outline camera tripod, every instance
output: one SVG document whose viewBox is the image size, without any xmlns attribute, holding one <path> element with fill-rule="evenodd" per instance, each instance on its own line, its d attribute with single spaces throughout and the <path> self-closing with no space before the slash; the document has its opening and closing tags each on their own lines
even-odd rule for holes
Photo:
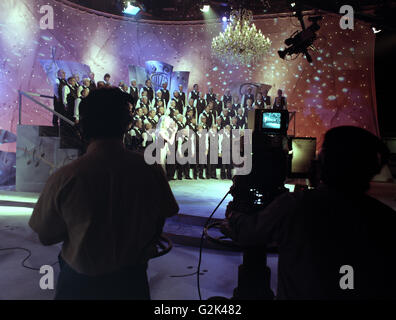
<svg viewBox="0 0 396 320">
<path fill-rule="evenodd" d="M 243 252 L 243 261 L 238 270 L 238 285 L 234 290 L 232 300 L 274 300 L 274 294 L 270 287 L 271 271 L 267 264 L 267 255 L 268 251 L 266 246 L 248 247 L 248 248 L 239 246 L 237 243 L 228 238 L 232 232 L 227 224 L 223 222 L 216 222 L 209 225 L 205 228 L 205 235 L 208 240 Z M 256 189 L 244 189 L 247 194 L 243 192 L 243 186 L 235 187 L 235 182 L 231 192 L 234 196 L 234 201 L 232 201 L 232 207 L 239 211 L 243 210 L 248 214 L 256 214 L 258 210 L 265 208 L 276 196 L 286 191 L 284 188 L 279 188 L 269 193 L 261 194 Z M 225 236 L 218 238 L 211 237 L 209 233 L 210 228 L 219 228 Z M 245 200 L 240 201 L 241 195 Z"/>
</svg>

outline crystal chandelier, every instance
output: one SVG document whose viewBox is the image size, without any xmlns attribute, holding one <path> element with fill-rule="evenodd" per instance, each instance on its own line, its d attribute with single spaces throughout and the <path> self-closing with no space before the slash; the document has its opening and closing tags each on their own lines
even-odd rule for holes
<svg viewBox="0 0 396 320">
<path fill-rule="evenodd" d="M 253 64 L 261 60 L 268 51 L 271 44 L 271 40 L 263 35 L 261 30 L 257 30 L 256 26 L 252 23 L 253 17 L 252 11 L 244 9 L 230 11 L 230 22 L 224 32 L 220 33 L 217 37 L 213 38 L 211 47 L 215 56 L 226 61 L 227 62 L 234 65 Z"/>
</svg>

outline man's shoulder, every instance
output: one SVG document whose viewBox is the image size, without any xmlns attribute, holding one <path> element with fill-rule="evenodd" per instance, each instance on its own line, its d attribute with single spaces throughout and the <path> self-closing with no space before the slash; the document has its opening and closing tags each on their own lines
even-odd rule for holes
<svg viewBox="0 0 396 320">
<path fill-rule="evenodd" d="M 50 175 L 47 181 L 47 185 L 51 185 L 52 186 L 56 185 L 59 186 L 63 185 L 72 179 L 76 174 L 76 162 L 80 161 L 78 159 L 77 159 L 57 169 L 54 173 Z"/>
<path fill-rule="evenodd" d="M 129 150 L 125 150 L 124 156 L 124 160 L 128 163 L 128 167 L 129 166 L 137 171 L 138 169 L 139 168 L 145 170 L 155 170 L 158 165 L 155 164 L 153 165 L 148 164 L 145 159 L 144 154 L 135 151 Z"/>
<path fill-rule="evenodd" d="M 95 163 L 103 163 L 102 159 L 92 158 L 90 154 L 85 154 L 79 158 L 60 168 L 52 175 L 49 180 L 53 183 L 61 183 L 67 181 L 75 177 L 83 177 L 87 174 L 89 175 L 93 173 L 99 169 L 101 170 L 104 168 L 99 168 Z M 143 154 L 133 151 L 125 149 L 126 150 L 122 154 L 118 154 L 117 167 L 119 164 L 123 168 L 128 168 L 131 170 L 126 170 L 124 174 L 128 175 L 128 172 L 133 172 L 134 175 L 147 175 L 147 172 L 151 171 L 156 170 L 155 165 L 152 166 L 146 163 L 145 159 Z"/>
<path fill-rule="evenodd" d="M 395 220 L 396 222 L 396 213 L 394 209 L 377 199 L 369 195 L 365 195 L 365 199 L 367 204 L 367 209 L 373 211 L 373 214 L 381 214 Z"/>
</svg>

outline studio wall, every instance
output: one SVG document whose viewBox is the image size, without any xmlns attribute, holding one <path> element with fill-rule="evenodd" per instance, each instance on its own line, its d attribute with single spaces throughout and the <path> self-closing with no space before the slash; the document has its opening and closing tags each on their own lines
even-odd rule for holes
<svg viewBox="0 0 396 320">
<path fill-rule="evenodd" d="M 369 25 L 355 21 L 354 30 L 340 30 L 339 17 L 335 15 L 325 15 L 318 33 L 319 37 L 315 44 L 317 51 L 313 53 L 313 63 L 309 64 L 302 56 L 293 61 L 283 61 L 276 52 L 283 46 L 283 41 L 300 28 L 297 19 L 289 17 L 265 18 L 255 21 L 256 26 L 272 40 L 271 50 L 261 62 L 255 65 L 238 67 L 225 64 L 212 56 L 210 48 L 212 38 L 226 27 L 223 22 L 194 24 L 180 23 L 144 23 L 101 16 L 72 7 L 55 0 L 1 0 L 0 7 L 0 128 L 15 133 L 18 119 L 18 90 L 35 92 L 47 95 L 53 95 L 53 87 L 40 64 L 40 60 L 59 60 L 72 61 L 87 65 L 96 75 L 96 80 L 101 80 L 106 72 L 112 75 L 113 84 L 117 85 L 120 80 L 129 81 L 129 65 L 144 66 L 146 61 L 156 60 L 168 63 L 176 70 L 189 72 L 189 91 L 196 82 L 206 93 L 209 86 L 213 86 L 216 92 L 222 94 L 226 88 L 242 83 L 263 83 L 271 86 L 269 94 L 275 96 L 277 89 L 283 89 L 288 101 L 289 111 L 297 111 L 297 136 L 317 137 L 319 147 L 325 131 L 332 127 L 347 124 L 360 126 L 377 134 L 377 127 L 373 64 L 374 56 L 374 35 Z M 22 124 L 51 125 L 51 114 L 25 99 L 23 105 Z M 41 16 L 40 7 L 49 4 L 54 8 L 54 30 L 41 30 L 39 24 Z M 15 144 L 0 145 L 2 151 L 15 151 Z M 53 105 L 51 100 L 43 100 L 48 106 Z"/>
</svg>

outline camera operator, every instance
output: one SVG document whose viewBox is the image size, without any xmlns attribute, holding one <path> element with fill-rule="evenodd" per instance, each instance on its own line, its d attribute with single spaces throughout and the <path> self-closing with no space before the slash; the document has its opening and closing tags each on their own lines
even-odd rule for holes
<svg viewBox="0 0 396 320">
<path fill-rule="evenodd" d="M 364 129 L 350 126 L 344 126 L 331 129 L 326 133 L 320 155 L 321 173 L 321 184 L 317 189 L 291 193 L 284 193 L 256 214 L 235 211 L 232 201 L 227 208 L 228 223 L 231 229 L 231 236 L 240 246 L 245 247 L 276 244 L 279 254 L 277 299 L 357 299 L 396 298 L 395 266 L 396 218 L 394 210 L 366 194 L 373 176 L 378 173 L 387 160 L 388 150 L 378 138 Z M 353 289 L 341 289 L 340 280 L 343 275 L 339 269 L 346 265 L 353 267 Z"/>
<path fill-rule="evenodd" d="M 35 207 L 29 224 L 33 230 L 37 232 L 40 240 L 45 245 L 52 245 L 63 241 L 62 251 L 59 257 L 60 271 L 56 291 L 56 299 L 149 299 L 150 295 L 146 272 L 148 260 L 156 254 L 156 245 L 166 218 L 178 213 L 178 206 L 161 167 L 157 165 L 150 166 L 145 163 L 143 155 L 125 149 L 122 140 L 132 120 L 128 95 L 117 88 L 105 88 L 94 90 L 80 104 L 80 122 L 83 135 L 90 142 L 87 151 L 82 157 L 59 169 L 50 177 Z M 157 201 L 151 201 L 152 194 L 156 194 Z"/>
</svg>

